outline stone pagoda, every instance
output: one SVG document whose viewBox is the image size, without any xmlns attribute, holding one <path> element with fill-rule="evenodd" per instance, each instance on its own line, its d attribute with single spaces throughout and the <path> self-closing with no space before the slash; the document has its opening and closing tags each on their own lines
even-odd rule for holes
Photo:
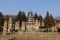
<svg viewBox="0 0 60 40">
<path fill-rule="evenodd" d="M 33 12 L 31 10 L 28 12 L 28 16 L 26 24 L 27 31 L 33 31 L 34 29 L 34 23 Z"/>
</svg>

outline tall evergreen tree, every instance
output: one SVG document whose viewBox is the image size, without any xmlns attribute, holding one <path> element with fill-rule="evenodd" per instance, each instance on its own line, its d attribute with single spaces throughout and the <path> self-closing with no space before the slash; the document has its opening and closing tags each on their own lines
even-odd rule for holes
<svg viewBox="0 0 60 40">
<path fill-rule="evenodd" d="M 55 26 L 55 21 L 52 15 L 50 15 L 51 24 L 50 22 L 51 26 Z"/>
<path fill-rule="evenodd" d="M 50 19 L 49 12 L 47 10 L 47 14 L 44 20 L 44 24 L 47 29 L 47 32 L 49 27 L 50 29 Z"/>
<path fill-rule="evenodd" d="M 3 30 L 4 19 L 3 16 L 2 12 L 0 12 L 0 32 L 4 31 Z"/>
<path fill-rule="evenodd" d="M 23 13 L 22 16 L 22 21 L 26 21 L 26 17 L 25 12 L 21 12 Z"/>
<path fill-rule="evenodd" d="M 50 28 L 55 25 L 55 21 L 52 15 L 51 14 L 50 16 L 48 11 L 47 14 L 44 20 L 45 27 L 47 28 L 47 31 L 49 27 Z M 50 31 L 51 31 L 51 30 L 50 29 Z"/>
<path fill-rule="evenodd" d="M 17 20 L 21 21 L 22 19 L 22 11 L 19 11 L 16 17 L 16 21 Z"/>
<path fill-rule="evenodd" d="M 19 25 L 21 29 L 22 23 L 22 11 L 19 11 L 16 17 L 15 21 L 19 21 Z"/>
<path fill-rule="evenodd" d="M 42 32 L 42 23 L 43 19 L 41 15 L 40 16 L 39 14 L 38 19 L 40 22 L 40 26 L 39 27 L 41 30 Z"/>
<path fill-rule="evenodd" d="M 34 15 L 34 18 L 35 20 L 38 19 L 38 16 L 36 12 Z"/>
<path fill-rule="evenodd" d="M 38 19 L 40 22 L 41 27 L 42 25 L 42 21 L 43 19 L 41 15 L 40 16 L 39 14 Z"/>
</svg>

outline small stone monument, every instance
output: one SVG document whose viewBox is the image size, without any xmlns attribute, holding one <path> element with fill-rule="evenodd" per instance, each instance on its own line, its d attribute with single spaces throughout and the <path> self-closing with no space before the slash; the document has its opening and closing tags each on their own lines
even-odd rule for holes
<svg viewBox="0 0 60 40">
<path fill-rule="evenodd" d="M 28 13 L 28 18 L 26 23 L 27 31 L 34 31 L 34 23 L 33 12 L 30 10 Z"/>
<path fill-rule="evenodd" d="M 25 31 L 25 27 L 26 25 L 25 21 L 22 21 L 22 25 L 21 30 L 24 31 Z"/>
<path fill-rule="evenodd" d="M 38 19 L 36 19 L 35 26 L 35 31 L 38 31 L 39 30 L 40 22 L 39 23 Z"/>
<path fill-rule="evenodd" d="M 12 32 L 11 31 L 12 25 L 12 16 L 9 17 L 8 26 L 8 33 Z"/>
<path fill-rule="evenodd" d="M 16 21 L 15 26 L 15 30 L 19 31 L 19 21 Z"/>
<path fill-rule="evenodd" d="M 6 35 L 7 29 L 7 21 L 4 21 L 3 31 L 3 35 Z"/>
</svg>

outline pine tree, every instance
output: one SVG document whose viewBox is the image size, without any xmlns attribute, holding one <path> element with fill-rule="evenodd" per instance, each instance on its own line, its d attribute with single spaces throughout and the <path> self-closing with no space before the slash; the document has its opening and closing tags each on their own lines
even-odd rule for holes
<svg viewBox="0 0 60 40">
<path fill-rule="evenodd" d="M 17 17 L 16 15 L 16 20 L 17 20 L 21 21 L 22 19 L 22 11 L 19 11 Z"/>
<path fill-rule="evenodd" d="M 55 24 L 55 21 L 52 15 L 50 15 L 51 25 L 52 26 L 56 25 Z"/>
<path fill-rule="evenodd" d="M 41 30 L 42 32 L 42 23 L 43 19 L 41 15 L 40 16 L 39 14 L 38 19 L 40 22 L 40 26 L 39 27 Z"/>
<path fill-rule="evenodd" d="M 38 16 L 36 12 L 34 15 L 34 20 L 38 19 Z"/>
<path fill-rule="evenodd" d="M 21 29 L 22 23 L 22 11 L 19 11 L 15 19 L 15 21 L 19 21 L 19 24 L 21 25 L 19 25 Z"/>
<path fill-rule="evenodd" d="M 47 10 L 47 14 L 44 20 L 45 29 L 46 27 L 48 32 L 48 28 L 50 28 L 50 19 L 49 12 Z"/>
<path fill-rule="evenodd" d="M 0 32 L 3 32 L 3 28 L 4 20 L 2 12 L 0 12 Z"/>
<path fill-rule="evenodd" d="M 39 15 L 38 18 L 39 22 L 40 20 L 40 24 L 42 27 L 42 23 L 43 19 L 41 15 Z"/>
<path fill-rule="evenodd" d="M 48 32 L 48 28 L 50 28 L 55 25 L 55 21 L 52 15 L 51 14 L 50 16 L 48 11 L 47 14 L 44 20 L 45 28 L 46 26 Z M 50 31 L 51 31 L 51 30 L 50 29 Z"/>
<path fill-rule="evenodd" d="M 26 17 L 25 12 L 23 12 L 22 17 L 22 21 L 26 21 Z"/>
</svg>

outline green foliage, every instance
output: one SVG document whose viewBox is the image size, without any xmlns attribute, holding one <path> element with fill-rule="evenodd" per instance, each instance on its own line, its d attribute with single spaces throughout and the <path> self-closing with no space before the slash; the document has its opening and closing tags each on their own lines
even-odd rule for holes
<svg viewBox="0 0 60 40">
<path fill-rule="evenodd" d="M 19 11 L 16 17 L 16 21 L 17 20 L 21 21 L 22 19 L 21 20 L 22 16 L 22 12 L 20 11 Z"/>
<path fill-rule="evenodd" d="M 19 11 L 15 19 L 15 21 L 19 21 L 20 26 L 21 28 L 22 20 L 22 13 L 23 12 Z"/>
<path fill-rule="evenodd" d="M 38 16 L 36 12 L 34 15 L 34 18 L 35 20 L 38 19 Z"/>
<path fill-rule="evenodd" d="M 17 17 L 16 15 L 16 20 L 22 21 L 26 21 L 26 17 L 25 12 L 19 11 Z"/>
<path fill-rule="evenodd" d="M 52 15 L 50 15 L 50 17 L 51 23 L 50 21 L 51 26 L 54 26 L 55 25 L 55 21 Z"/>
<path fill-rule="evenodd" d="M 26 17 L 25 12 L 21 12 L 23 13 L 22 16 L 22 21 L 26 21 Z"/>
<path fill-rule="evenodd" d="M 48 11 L 47 14 L 44 20 L 44 24 L 46 28 L 51 28 L 54 24 L 55 26 L 55 21 L 52 15 L 51 14 L 50 16 Z"/>
<path fill-rule="evenodd" d="M 17 17 L 16 15 L 15 21 L 19 21 L 20 27 L 22 26 L 22 21 L 26 21 L 26 17 L 25 12 L 19 11 Z"/>
<path fill-rule="evenodd" d="M 2 12 L 0 12 L 0 32 L 4 31 L 3 30 L 4 19 L 3 16 Z"/>
<path fill-rule="evenodd" d="M 40 14 L 38 17 L 38 20 L 40 20 L 40 23 L 43 19 L 41 15 Z"/>
<path fill-rule="evenodd" d="M 49 13 L 47 11 L 47 14 L 44 20 L 45 27 L 46 26 L 48 26 L 50 21 Z"/>
<path fill-rule="evenodd" d="M 43 19 L 41 15 L 40 16 L 39 14 L 38 19 L 40 22 L 41 27 L 42 25 L 42 21 Z"/>
</svg>

